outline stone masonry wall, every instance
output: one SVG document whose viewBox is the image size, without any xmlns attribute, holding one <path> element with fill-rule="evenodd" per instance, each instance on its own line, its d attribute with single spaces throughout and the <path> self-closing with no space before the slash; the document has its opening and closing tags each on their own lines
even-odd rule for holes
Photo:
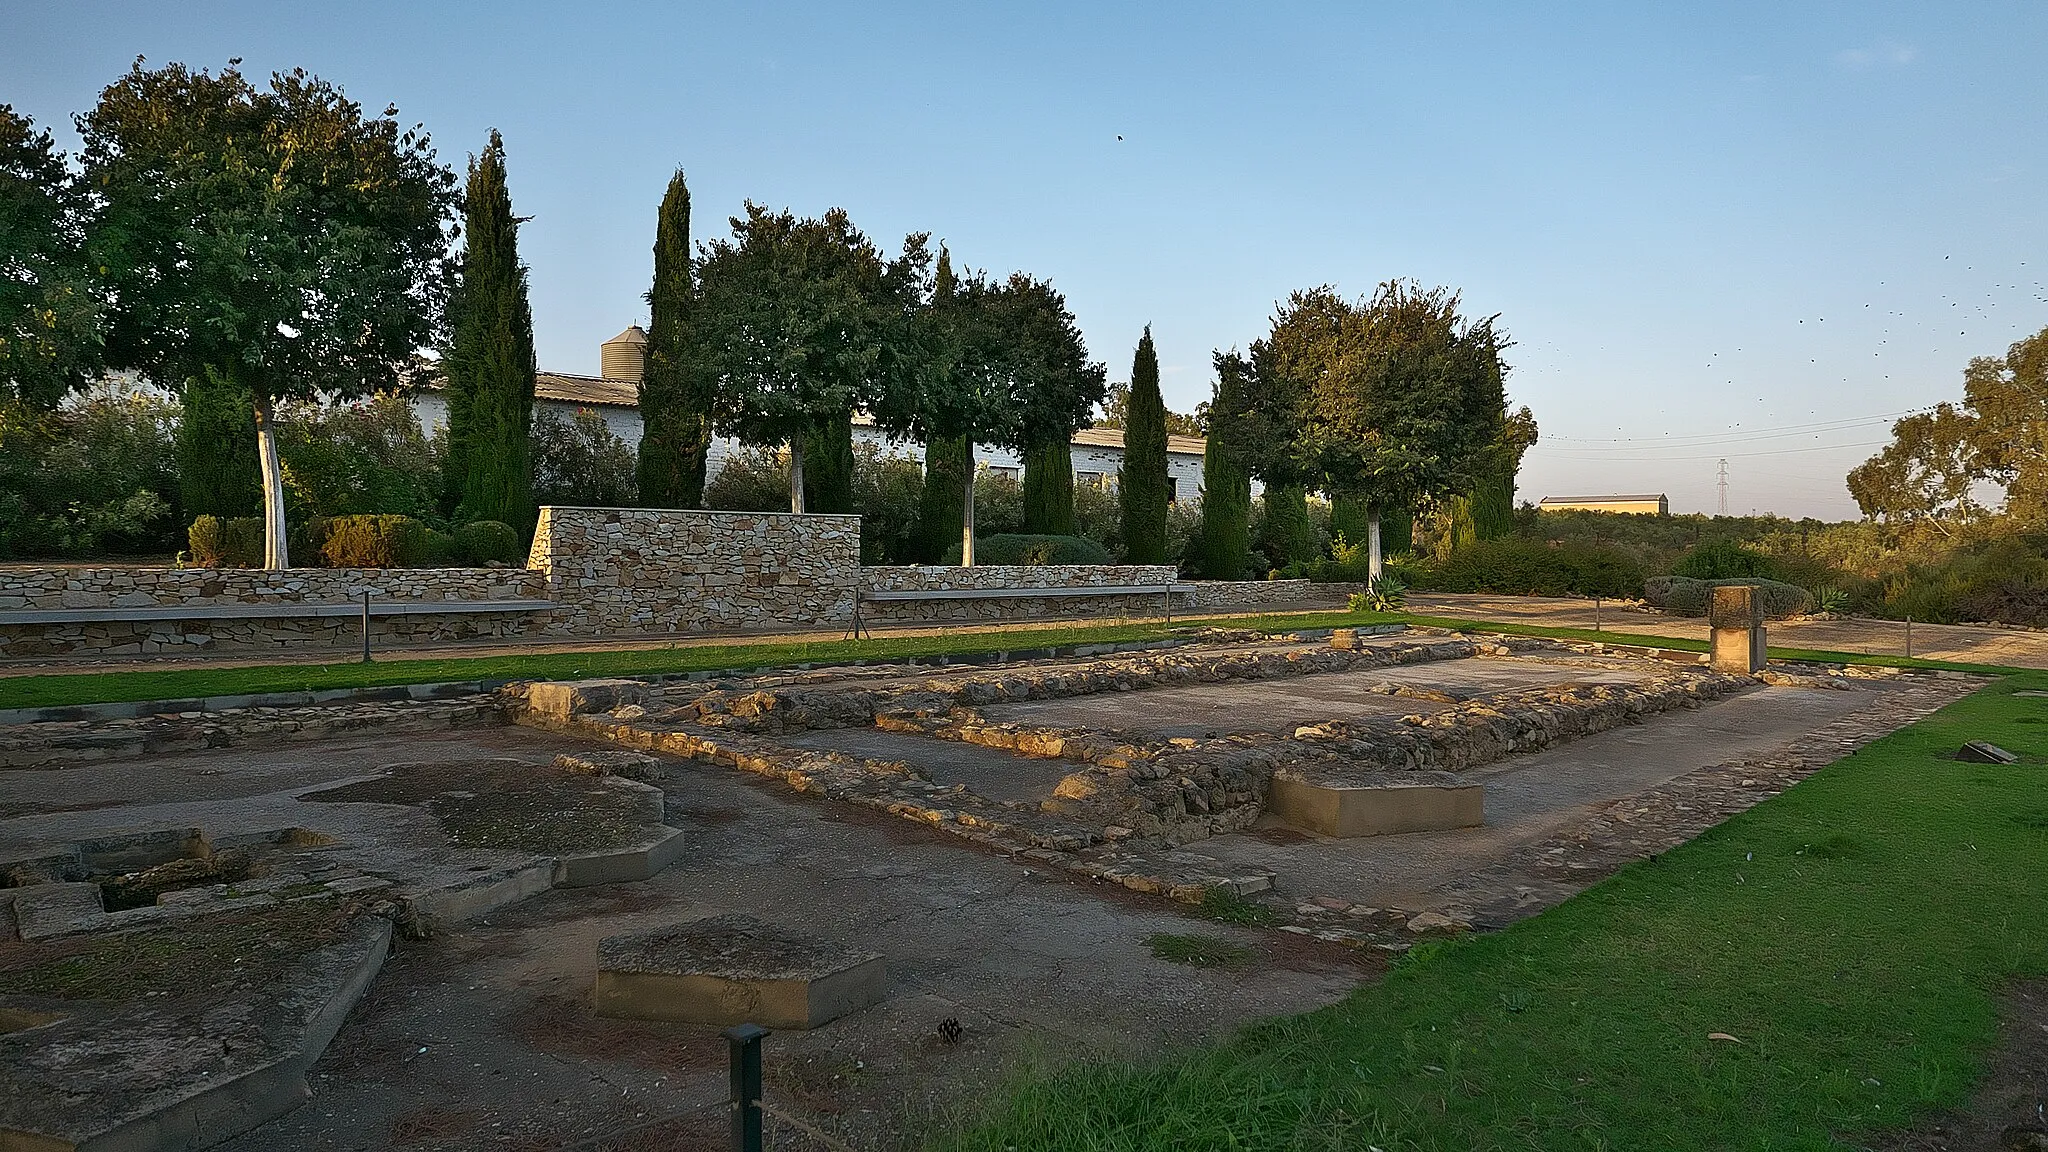
<svg viewBox="0 0 2048 1152">
<path fill-rule="evenodd" d="M 744 513 L 717 511 L 543 507 L 528 565 L 545 579 L 545 596 L 557 604 L 546 630 L 556 635 L 596 635 L 843 625 L 851 620 L 853 590 L 859 580 L 859 516 Z"/>
<path fill-rule="evenodd" d="M 0 568 L 0 611 L 355 603 L 367 588 L 377 602 L 459 602 L 533 600 L 542 596 L 544 581 L 525 569 L 293 569 L 282 571 L 195 568 L 185 569 L 97 566 Z M 359 617 L 258 618 L 0 623 L 0 657 L 16 658 L 61 655 L 121 656 L 219 650 L 255 650 L 318 647 L 350 649 L 362 643 Z M 524 610 L 373 617 L 372 644 L 421 642 L 516 635 L 535 622 Z"/>
<path fill-rule="evenodd" d="M 1069 565 L 1013 566 L 988 565 L 973 567 L 869 567 L 861 570 L 865 591 L 876 592 L 1169 585 L 1190 590 L 1173 593 L 1173 609 L 1181 612 L 1296 605 L 1310 597 L 1308 580 L 1181 583 L 1174 565 Z M 1166 606 L 1163 593 L 1127 595 L 1021 597 L 993 599 L 955 598 L 924 601 L 871 601 L 863 603 L 863 617 L 872 622 L 1027 620 L 1051 617 L 1149 617 L 1162 615 Z"/>
<path fill-rule="evenodd" d="M 279 572 L 257 569 L 102 567 L 0 567 L 0 609 L 45 609 L 258 604 L 286 602 L 337 603 L 356 601 L 367 587 L 377 599 L 408 601 L 539 599 L 544 594 L 541 576 L 523 569 L 342 569 L 296 568 Z"/>
</svg>

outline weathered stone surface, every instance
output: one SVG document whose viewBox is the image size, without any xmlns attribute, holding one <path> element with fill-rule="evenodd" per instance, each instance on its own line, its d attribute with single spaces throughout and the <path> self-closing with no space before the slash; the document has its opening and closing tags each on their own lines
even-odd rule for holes
<svg viewBox="0 0 2048 1152">
<path fill-rule="evenodd" d="M 1264 809 L 1286 824 L 1331 837 L 1356 837 L 1473 827 L 1484 824 L 1483 788 L 1479 784 L 1461 782 L 1448 774 L 1427 774 L 1432 780 L 1346 785 L 1332 785 L 1291 778 L 1283 771 L 1275 774 L 1265 799 Z"/>
<path fill-rule="evenodd" d="M 752 1022 L 772 1028 L 810 1029 L 880 1001 L 886 993 L 886 971 L 881 955 L 834 942 L 798 935 L 746 915 L 721 915 L 645 932 L 608 937 L 600 945 L 594 995 L 596 1009 L 601 1015 L 718 1025 Z"/>
<path fill-rule="evenodd" d="M 537 681 L 527 688 L 526 705 L 541 714 L 565 718 L 586 713 L 609 711 L 624 704 L 638 704 L 646 697 L 647 686 L 639 681 L 624 679 L 591 679 L 574 681 Z"/>
<path fill-rule="evenodd" d="M 656 757 L 637 752 L 592 750 L 583 752 L 559 754 L 556 758 L 553 766 L 571 771 L 601 776 L 616 776 L 635 781 L 654 782 L 663 779 L 665 775 Z M 619 719 L 638 719 L 621 715 Z"/>
</svg>

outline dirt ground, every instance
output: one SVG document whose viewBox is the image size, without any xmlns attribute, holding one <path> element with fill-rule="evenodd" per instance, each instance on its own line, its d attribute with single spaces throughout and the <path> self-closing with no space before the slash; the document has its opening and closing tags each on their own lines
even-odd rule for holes
<svg viewBox="0 0 2048 1152">
<path fill-rule="evenodd" d="M 1482 621 L 1589 629 L 1597 626 L 1618 632 L 1707 640 L 1708 630 L 1704 619 L 1668 617 L 1658 612 L 1618 606 L 1609 600 L 1597 608 L 1591 599 L 1426 593 L 1410 593 L 1406 608 L 1417 613 Z M 1917 622 L 1910 625 L 1911 655 L 1919 658 L 2031 668 L 2048 668 L 2048 632 L 1970 625 L 1942 625 Z M 1900 620 L 1852 619 L 1775 621 L 1767 627 L 1772 646 L 1861 654 L 1908 655 L 1908 625 Z"/>
<path fill-rule="evenodd" d="M 1481 928 L 1527 915 L 1798 780 L 1848 747 L 1907 722 L 1973 686 L 1960 681 L 1905 677 L 1837 691 L 1765 687 L 1473 770 L 1489 790 L 1487 827 L 1345 841 L 1265 826 L 1172 849 L 1273 871 L 1272 929 L 1205 919 L 1198 910 L 956 838 L 879 810 L 818 800 L 724 766 L 665 758 L 665 821 L 684 832 L 684 856 L 651 881 L 552 891 L 427 939 L 403 940 L 309 1078 L 314 1098 L 298 1110 L 221 1146 L 232 1149 L 720 1148 L 728 1064 L 716 1028 L 603 1020 L 589 1010 L 598 946 L 605 937 L 731 911 L 885 955 L 890 988 L 885 1002 L 809 1032 L 781 1032 L 767 1041 L 768 1095 L 787 1148 L 907 1148 L 1030 1063 L 1144 1055 L 1216 1037 L 1257 1019 L 1329 1005 L 1383 970 L 1400 945 L 1316 939 L 1317 918 L 1348 918 L 1393 941 L 1418 910 L 1453 909 Z M 221 832 L 291 826 L 333 835 L 356 869 L 393 878 L 480 866 L 443 824 L 493 787 L 488 776 L 512 761 L 540 768 L 587 743 L 526 728 L 492 728 L 205 752 L 49 769 L 0 770 L 0 849 L 150 827 L 195 827 Z M 1391 696 L 1352 673 L 1107 694 L 1015 706 L 1040 721 L 1147 730 L 1250 730 L 1398 702 L 1407 713 L 1528 682 L 1602 678 L 1604 664 L 1455 660 L 1385 671 L 1408 694 Z M 915 758 L 934 778 L 1034 800 L 1051 786 L 1046 764 L 995 750 L 863 728 L 792 734 L 790 742 Z"/>
</svg>

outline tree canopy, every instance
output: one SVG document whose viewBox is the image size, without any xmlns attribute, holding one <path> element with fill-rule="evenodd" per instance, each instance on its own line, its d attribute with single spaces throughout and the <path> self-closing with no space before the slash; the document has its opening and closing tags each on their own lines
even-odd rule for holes
<svg viewBox="0 0 2048 1152">
<path fill-rule="evenodd" d="M 471 160 L 463 199 L 465 228 L 458 289 L 451 305 L 452 332 L 444 362 L 448 409 L 446 483 L 452 512 L 460 519 L 497 521 L 528 530 L 535 520 L 530 439 L 537 367 L 526 271 L 516 248 L 519 219 L 512 214 L 502 137 L 493 129 L 484 152 Z"/>
<path fill-rule="evenodd" d="M 0 103 L 0 393 L 40 409 L 49 409 L 66 393 L 81 386 L 97 362 L 99 350 L 99 304 L 84 248 L 89 205 L 49 132 L 38 131 L 31 120 Z"/>
<path fill-rule="evenodd" d="M 653 283 L 647 297 L 650 309 L 647 362 L 639 393 L 643 431 L 638 458 L 638 486 L 641 500 L 651 507 L 690 508 L 701 506 L 710 437 L 710 397 L 702 364 L 696 359 L 688 325 L 695 290 L 691 270 L 690 233 L 690 197 L 682 170 L 673 175 L 658 211 Z"/>
<path fill-rule="evenodd" d="M 448 226 L 456 200 L 454 175 L 438 162 L 425 132 L 400 125 L 394 107 L 371 117 L 333 85 L 301 71 L 273 74 L 267 87 L 253 85 L 232 62 L 216 75 L 175 64 L 149 71 L 140 60 L 79 119 L 85 179 L 100 201 L 100 218 L 88 246 L 95 265 L 105 270 L 112 308 L 106 330 L 108 361 L 180 390 L 196 379 L 211 378 L 227 394 L 248 394 L 263 456 L 269 563 L 283 566 L 282 481 L 266 417 L 272 400 L 357 395 L 398 388 L 401 371 L 420 349 L 434 345 L 448 286 Z"/>
<path fill-rule="evenodd" d="M 1849 473 L 1846 485 L 1867 517 L 1898 523 L 1926 523 L 1944 528 L 1985 515 L 1987 488 L 2003 490 L 2003 511 L 2018 525 L 2032 529 L 2048 527 L 2048 327 L 2010 346 L 2004 357 L 1977 357 L 1966 366 L 1962 404 L 1943 403 L 1895 422 L 1892 443 Z"/>
<path fill-rule="evenodd" d="M 915 281 L 924 258 L 922 236 L 907 239 L 903 257 L 892 267 L 840 209 L 804 219 L 747 202 L 744 216 L 730 219 L 732 237 L 713 240 L 702 247 L 693 328 L 714 387 L 713 424 L 717 430 L 752 444 L 792 445 L 792 510 L 802 511 L 802 454 L 804 439 L 827 421 L 844 418 L 880 394 L 887 345 L 903 327 L 902 284 Z"/>
</svg>

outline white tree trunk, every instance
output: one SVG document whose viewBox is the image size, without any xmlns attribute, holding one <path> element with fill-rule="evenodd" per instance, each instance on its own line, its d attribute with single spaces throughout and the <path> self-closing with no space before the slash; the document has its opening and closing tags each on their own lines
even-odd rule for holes
<svg viewBox="0 0 2048 1152">
<path fill-rule="evenodd" d="M 281 465 L 269 398 L 259 391 L 254 396 L 253 407 L 258 449 L 265 530 L 264 568 L 272 570 L 282 570 L 291 567 L 289 562 Z"/>
<path fill-rule="evenodd" d="M 804 494 L 804 471 L 802 437 L 800 433 L 790 439 L 791 512 L 798 514 L 806 512 Z"/>
<path fill-rule="evenodd" d="M 1376 507 L 1368 511 L 1368 535 L 1369 579 L 1377 584 L 1383 573 L 1383 564 L 1381 544 L 1381 523 L 1380 512 Z"/>
<path fill-rule="evenodd" d="M 970 450 L 970 457 L 963 488 L 962 534 L 962 567 L 973 567 L 975 563 L 974 546 L 974 491 L 975 471 Z"/>
</svg>

